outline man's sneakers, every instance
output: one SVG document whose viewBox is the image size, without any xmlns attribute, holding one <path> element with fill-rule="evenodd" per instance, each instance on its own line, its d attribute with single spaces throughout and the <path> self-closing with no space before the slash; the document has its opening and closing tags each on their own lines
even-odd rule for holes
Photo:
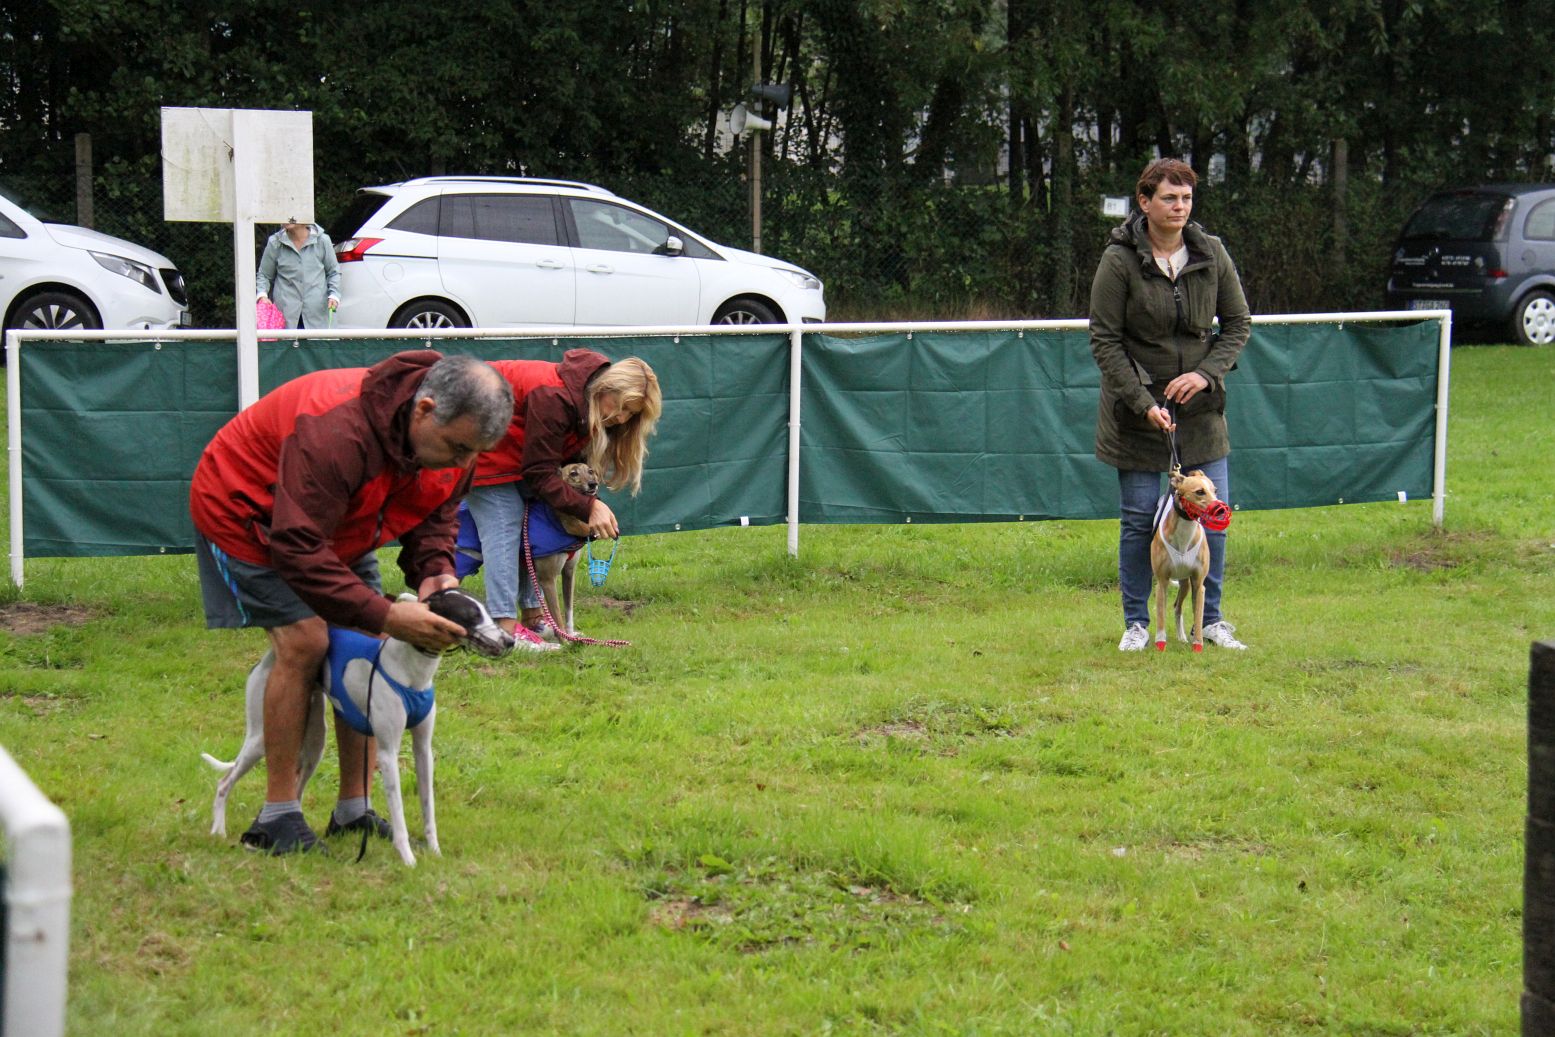
<svg viewBox="0 0 1555 1037">
<path fill-rule="evenodd" d="M 370 808 L 356 818 L 343 824 L 338 822 L 332 813 L 326 827 L 325 836 L 332 837 L 339 834 L 367 830 L 386 840 L 392 838 L 391 824 Z"/>
<path fill-rule="evenodd" d="M 1143 651 L 1149 642 L 1149 632 L 1144 624 L 1134 623 L 1128 626 L 1118 645 L 1119 651 Z"/>
<path fill-rule="evenodd" d="M 1237 639 L 1234 635 L 1235 628 L 1229 622 L 1222 620 L 1211 624 L 1207 624 L 1202 631 L 1203 640 L 1207 643 L 1223 648 L 1237 650 L 1246 650 L 1248 646 Z"/>
<path fill-rule="evenodd" d="M 268 821 L 256 820 L 240 838 L 240 842 L 245 848 L 266 853 L 273 856 L 302 852 L 328 853 L 326 849 L 319 841 L 299 810 L 282 814 Z"/>
</svg>

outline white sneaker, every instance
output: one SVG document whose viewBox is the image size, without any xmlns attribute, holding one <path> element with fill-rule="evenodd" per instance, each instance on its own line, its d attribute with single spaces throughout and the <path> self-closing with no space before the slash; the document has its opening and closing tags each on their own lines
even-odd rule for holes
<svg viewBox="0 0 1555 1037">
<path fill-rule="evenodd" d="M 1246 650 L 1248 646 L 1234 636 L 1234 626 L 1223 620 L 1208 625 L 1203 629 L 1202 634 L 1204 641 L 1222 648 L 1238 650 Z"/>
<path fill-rule="evenodd" d="M 1145 649 L 1149 642 L 1149 632 L 1145 626 L 1135 622 L 1128 627 L 1118 645 L 1119 651 L 1140 651 Z"/>
</svg>

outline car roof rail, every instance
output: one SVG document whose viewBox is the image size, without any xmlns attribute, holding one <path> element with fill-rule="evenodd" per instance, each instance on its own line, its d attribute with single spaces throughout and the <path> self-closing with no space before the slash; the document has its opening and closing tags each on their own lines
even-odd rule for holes
<svg viewBox="0 0 1555 1037">
<path fill-rule="evenodd" d="M 578 181 L 532 177 L 488 175 L 439 175 L 415 178 L 404 182 L 405 185 L 421 185 L 445 183 L 500 183 L 520 185 L 569 188 L 613 196 L 613 192 L 597 185 Z"/>
</svg>

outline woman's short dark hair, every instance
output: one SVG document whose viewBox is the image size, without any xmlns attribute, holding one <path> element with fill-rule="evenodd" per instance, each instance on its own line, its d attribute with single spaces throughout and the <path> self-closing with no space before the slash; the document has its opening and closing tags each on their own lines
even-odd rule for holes
<svg viewBox="0 0 1555 1037">
<path fill-rule="evenodd" d="M 1162 182 L 1167 181 L 1191 188 L 1196 186 L 1197 176 L 1191 167 L 1180 159 L 1170 158 L 1161 158 L 1148 164 L 1140 176 L 1136 188 L 1137 194 L 1148 199 L 1153 197 L 1156 189 Z"/>
</svg>

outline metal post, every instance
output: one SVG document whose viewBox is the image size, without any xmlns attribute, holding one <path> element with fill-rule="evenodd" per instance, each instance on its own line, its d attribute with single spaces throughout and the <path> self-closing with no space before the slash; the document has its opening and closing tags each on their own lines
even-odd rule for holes
<svg viewBox="0 0 1555 1037">
<path fill-rule="evenodd" d="M 1444 521 L 1446 457 L 1447 451 L 1447 433 L 1451 344 L 1451 311 L 1442 311 L 1439 335 L 1439 360 L 1435 436 L 1433 464 L 1433 497 L 1432 520 L 1434 528 L 1441 529 Z"/>
<path fill-rule="evenodd" d="M 752 251 L 759 254 L 762 250 L 761 231 L 762 176 L 761 131 L 757 128 L 751 128 L 750 135 L 752 242 Z M 753 20 L 752 33 L 753 57 L 753 83 L 762 83 L 761 48 L 761 25 L 759 17 Z M 761 116 L 761 109 L 759 103 L 753 100 L 753 114 Z"/>
<path fill-rule="evenodd" d="M 800 481 L 801 380 L 803 331 L 801 326 L 795 325 L 790 330 L 790 410 L 788 430 L 788 468 L 787 501 L 788 552 L 791 557 L 798 558 L 799 540 Z"/>
<path fill-rule="evenodd" d="M 14 331 L 6 331 L 7 385 L 8 465 L 10 536 L 10 569 L 12 582 L 19 590 L 23 583 L 23 504 L 21 422 L 22 415 L 20 385 L 20 344 Z"/>
<path fill-rule="evenodd" d="M 263 158 L 262 153 L 249 154 L 247 150 L 257 135 L 252 130 L 250 121 L 257 113 L 234 111 L 232 117 L 234 212 L 235 329 L 237 333 L 238 409 L 242 410 L 256 402 L 259 396 L 255 292 L 256 273 L 253 201 L 257 193 L 258 164 Z"/>
<path fill-rule="evenodd" d="M 1521 1000 L 1522 1037 L 1544 1037 L 1555 1032 L 1555 642 L 1535 642 L 1530 651 L 1528 726 L 1528 813 L 1525 832 L 1525 874 L 1523 924 L 1524 989 Z"/>
</svg>

